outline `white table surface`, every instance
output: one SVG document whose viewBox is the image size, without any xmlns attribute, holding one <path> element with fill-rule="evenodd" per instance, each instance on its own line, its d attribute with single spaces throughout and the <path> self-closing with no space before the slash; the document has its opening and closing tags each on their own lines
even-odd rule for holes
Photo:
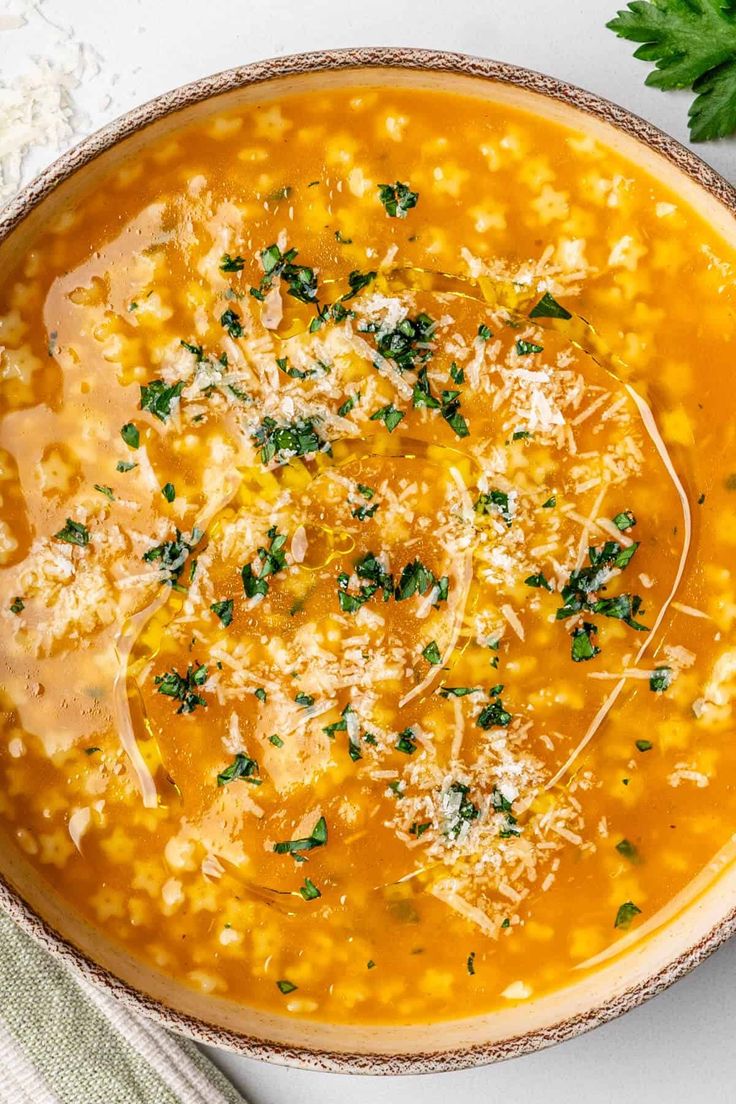
<svg viewBox="0 0 736 1104">
<path fill-rule="evenodd" d="M 663 93 L 643 87 L 647 66 L 631 58 L 632 46 L 615 38 L 604 26 L 619 5 L 616 0 L 365 0 L 361 3 L 330 0 L 93 0 L 44 0 L 40 11 L 78 42 L 90 43 L 100 55 L 100 73 L 89 73 L 75 97 L 87 117 L 79 128 L 93 129 L 140 102 L 181 83 L 251 60 L 304 50 L 361 45 L 412 45 L 470 52 L 524 65 L 568 80 L 617 101 L 685 142 L 688 93 Z M 736 1020 L 736 940 L 669 991 L 612 1024 L 550 1050 L 491 1067 L 424 1077 L 376 1078 L 323 1074 L 265 1065 L 209 1048 L 208 1052 L 252 1104 L 385 1104 L 439 1104 L 447 1099 L 508 1104 L 630 1104 L 679 1104 L 699 1098 L 716 1104 L 736 1102 L 736 1049 L 732 1043 Z M 32 56 L 44 53 L 61 35 L 35 14 L 24 29 L 0 31 L 0 76 L 23 72 Z M 736 139 L 696 147 L 726 178 L 736 181 Z M 57 151 L 37 150 L 27 169 L 37 171 Z M 0 16 L 13 16 L 23 0 L 0 0 Z"/>
</svg>

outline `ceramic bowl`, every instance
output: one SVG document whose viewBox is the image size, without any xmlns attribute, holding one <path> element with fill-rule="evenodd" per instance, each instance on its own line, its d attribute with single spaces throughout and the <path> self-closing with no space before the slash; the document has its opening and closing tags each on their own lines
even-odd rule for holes
<svg viewBox="0 0 736 1104">
<path fill-rule="evenodd" d="M 377 1073 L 433 1072 L 484 1063 L 522 1054 L 578 1034 L 629 1010 L 678 979 L 727 939 L 736 928 L 736 872 L 729 853 L 718 855 L 700 877 L 654 921 L 647 939 L 631 939 L 619 953 L 562 990 L 489 1015 L 441 1023 L 406 1026 L 362 1026 L 319 1024 L 255 1011 L 218 996 L 196 992 L 142 964 L 69 909 L 37 875 L 10 841 L 0 841 L 0 901 L 15 920 L 57 956 L 120 998 L 129 1007 L 199 1041 L 231 1049 L 247 1056 L 322 1070 Z M 643 120 L 583 90 L 522 68 L 469 56 L 416 49 L 370 48 L 297 55 L 259 62 L 222 73 L 171 91 L 133 110 L 71 149 L 22 191 L 0 214 L 0 264 L 27 248 L 38 226 L 75 202 L 75 198 L 110 169 L 133 157 L 141 146 L 191 120 L 236 105 L 303 92 L 365 84 L 447 90 L 520 107 L 546 118 L 586 131 L 664 181 L 736 245 L 736 191 L 696 156 Z"/>
</svg>

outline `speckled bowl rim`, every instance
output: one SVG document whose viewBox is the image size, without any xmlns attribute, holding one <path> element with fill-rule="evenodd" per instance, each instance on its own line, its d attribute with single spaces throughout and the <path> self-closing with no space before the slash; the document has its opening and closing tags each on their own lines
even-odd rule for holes
<svg viewBox="0 0 736 1104">
<path fill-rule="evenodd" d="M 209 76 L 165 93 L 129 111 L 63 154 L 0 210 L 0 244 L 52 190 L 105 151 L 158 119 L 222 93 L 279 78 L 344 70 L 394 69 L 475 77 L 513 86 L 571 106 L 633 138 L 663 157 L 718 201 L 730 215 L 736 215 L 736 190 L 698 156 L 648 122 L 604 98 L 550 76 L 510 64 L 459 53 L 406 47 L 364 47 L 303 53 L 259 61 Z M 223 1028 L 177 1010 L 131 986 L 100 965 L 50 926 L 0 874 L 0 906 L 45 948 L 88 980 L 116 996 L 125 1006 L 203 1044 L 229 1049 L 246 1057 L 321 1071 L 372 1074 L 436 1073 L 485 1064 L 526 1054 L 578 1035 L 631 1010 L 677 981 L 736 933 L 736 907 L 732 907 L 707 933 L 663 966 L 614 997 L 550 1025 L 496 1041 L 442 1049 L 401 1053 L 355 1052 L 286 1045 Z"/>
</svg>

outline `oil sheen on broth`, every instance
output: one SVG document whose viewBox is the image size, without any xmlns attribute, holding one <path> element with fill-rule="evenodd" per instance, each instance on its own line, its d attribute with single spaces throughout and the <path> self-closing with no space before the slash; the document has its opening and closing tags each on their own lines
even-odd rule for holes
<svg viewBox="0 0 736 1104">
<path fill-rule="evenodd" d="M 249 106 L 195 123 L 151 143 L 44 230 L 0 287 L 2 714 L 0 817 L 10 837 L 51 884 L 110 937 L 187 984 L 262 1008 L 334 1021 L 404 1021 L 476 1014 L 560 988 L 657 926 L 659 914 L 729 839 L 736 824 L 731 706 L 736 660 L 729 643 L 736 607 L 730 571 L 735 541 L 731 365 L 734 319 L 733 254 L 678 197 L 592 138 L 496 104 L 422 91 L 359 89 Z"/>
</svg>

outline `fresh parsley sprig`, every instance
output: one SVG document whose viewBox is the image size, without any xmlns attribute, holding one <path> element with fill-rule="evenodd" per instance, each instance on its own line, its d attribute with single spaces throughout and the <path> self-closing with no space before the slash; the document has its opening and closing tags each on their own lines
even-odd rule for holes
<svg viewBox="0 0 736 1104">
<path fill-rule="evenodd" d="M 736 0 L 632 0 L 606 26 L 619 36 L 641 44 L 634 54 L 636 58 L 654 63 L 655 68 L 646 78 L 646 85 L 666 90 L 691 87 L 697 96 L 689 108 L 690 139 L 695 142 L 724 137 L 736 131 Z"/>
</svg>

